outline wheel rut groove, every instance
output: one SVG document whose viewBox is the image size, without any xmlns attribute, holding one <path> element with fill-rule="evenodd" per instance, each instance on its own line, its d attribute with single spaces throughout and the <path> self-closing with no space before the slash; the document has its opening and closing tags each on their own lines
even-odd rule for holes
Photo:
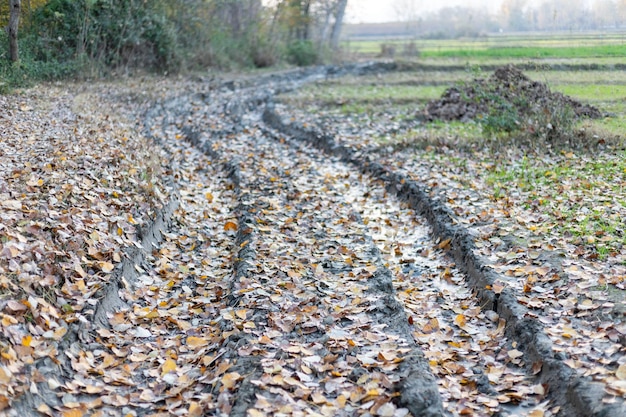
<svg viewBox="0 0 626 417">
<path fill-rule="evenodd" d="M 302 194 L 313 194 L 315 188 L 301 180 L 316 182 L 321 188 L 323 179 L 316 171 L 315 164 L 286 147 L 281 155 L 270 156 L 277 144 L 260 130 L 242 138 L 243 146 L 229 144 L 230 151 L 240 155 L 248 153 L 261 154 L 268 164 L 238 164 L 240 197 L 239 214 L 244 213 L 240 221 L 240 245 L 256 248 L 256 255 L 263 265 L 248 257 L 239 279 L 249 289 L 264 288 L 259 295 L 248 297 L 246 291 L 237 301 L 241 307 L 259 305 L 269 309 L 269 320 L 286 332 L 283 336 L 264 326 L 263 319 L 254 322 L 263 345 L 248 338 L 249 352 L 264 351 L 277 356 L 276 360 L 263 359 L 264 376 L 252 375 L 244 380 L 239 391 L 249 392 L 244 385 L 249 382 L 257 386 L 258 407 L 263 407 L 265 401 L 281 401 L 271 395 L 278 389 L 291 389 L 295 386 L 320 398 L 322 381 L 331 378 L 330 370 L 344 374 L 350 368 L 349 378 L 368 380 L 366 368 L 351 369 L 345 361 L 355 362 L 361 347 L 352 327 L 336 325 L 337 319 L 352 322 L 336 311 L 327 291 L 329 286 L 341 293 L 340 284 L 322 278 L 337 275 L 349 275 L 359 268 L 333 260 L 321 260 L 316 264 L 309 264 L 320 256 L 319 250 L 334 250 L 340 238 L 319 226 L 315 227 L 316 219 L 308 201 L 302 198 Z M 376 300 L 369 308 L 372 324 L 361 323 L 365 328 L 374 327 L 378 335 L 370 334 L 372 338 L 389 338 L 394 345 L 401 343 L 404 356 L 398 370 L 404 377 L 404 397 L 414 415 L 444 415 L 434 381 L 423 355 L 417 346 L 408 342 L 412 338 L 404 311 L 395 298 L 390 272 L 383 265 L 377 249 L 365 233 L 356 213 L 346 208 L 345 216 L 361 226 L 347 235 L 363 245 L 362 256 L 368 256 L 367 265 L 374 271 L 365 285 L 358 284 L 358 293 L 365 292 Z M 232 415 L 246 415 L 245 403 L 249 408 L 255 405 L 248 395 L 238 395 L 232 410 Z M 272 367 L 285 367 L 291 385 L 279 383 L 271 371 Z M 300 359 L 321 375 L 303 374 L 296 364 Z M 270 163 L 277 160 L 298 161 L 287 171 Z M 296 236 L 291 229 L 299 213 L 302 217 L 295 222 L 310 218 Z M 357 400 L 364 395 L 352 382 L 344 381 L 352 390 L 352 396 Z M 291 287 L 296 293 L 283 303 L 275 304 Z M 303 404 L 283 404 L 283 407 L 294 407 L 308 413 L 313 411 Z M 345 356 L 341 344 L 353 344 L 352 354 Z M 336 409 L 337 415 L 350 415 L 355 412 Z M 267 346 L 269 335 L 281 339 Z M 267 235 L 271 227 L 282 239 Z M 347 296 L 353 303 L 361 303 L 360 297 Z M 298 349 L 310 356 L 298 359 Z M 207 143 L 198 145 L 204 149 L 216 147 Z M 201 134 L 189 132 L 188 137 L 199 138 Z M 310 246 L 294 238 L 301 235 Z M 393 381 L 386 381 L 387 389 L 393 388 Z M 295 383 L 290 373 L 300 374 Z M 267 213 L 279 213 L 277 220 Z M 292 213 L 294 217 L 283 217 L 283 213 Z M 297 314 L 296 305 L 305 312 Z M 348 286 L 344 293 L 352 294 Z M 352 275 L 347 283 L 356 279 Z M 333 222 L 329 217 L 324 223 Z M 332 365 L 338 360 L 337 369 Z M 307 319 L 301 315 L 313 315 Z M 339 194 L 334 199 L 342 200 Z M 342 357 L 334 358 L 339 352 Z"/>
<path fill-rule="evenodd" d="M 601 385 L 579 375 L 565 364 L 553 351 L 551 342 L 544 332 L 542 324 L 528 314 L 528 310 L 517 302 L 515 294 L 506 288 L 497 295 L 491 288 L 498 278 L 498 274 L 485 266 L 485 262 L 474 254 L 474 245 L 471 237 L 463 227 L 454 224 L 453 218 L 445 204 L 432 200 L 416 182 L 408 177 L 388 169 L 361 152 L 338 143 L 330 136 L 310 126 L 305 127 L 295 123 L 286 123 L 270 103 L 264 112 L 263 119 L 271 127 L 285 134 L 303 141 L 327 153 L 355 166 L 362 172 L 382 180 L 390 191 L 427 219 L 432 227 L 434 236 L 441 241 L 449 240 L 449 253 L 463 271 L 466 279 L 483 306 L 496 312 L 507 321 L 506 335 L 519 343 L 519 349 L 523 349 L 527 363 L 531 365 L 540 366 L 541 371 L 536 375 L 540 383 L 549 387 L 550 400 L 560 407 L 560 415 L 575 416 L 606 416 L 623 415 L 626 411 L 623 402 L 618 400 L 618 404 L 603 404 L 601 400 L 603 389 Z"/>
<path fill-rule="evenodd" d="M 418 341 L 439 377 L 440 393 L 445 399 L 446 409 L 452 413 L 459 412 L 476 415 L 494 415 L 500 402 L 506 402 L 533 393 L 533 383 L 516 364 L 508 364 L 499 357 L 509 348 L 503 334 L 505 320 L 489 320 L 482 314 L 480 305 L 472 302 L 471 290 L 463 285 L 462 274 L 457 271 L 454 264 L 445 260 L 442 251 L 431 251 L 433 244 L 426 226 L 412 210 L 405 208 L 385 191 L 385 182 L 360 175 L 334 157 L 330 160 L 323 157 L 315 150 L 302 145 L 299 140 L 286 138 L 270 130 L 269 134 L 276 139 L 319 161 L 326 176 L 340 178 L 346 182 L 346 200 L 359 209 L 357 216 L 365 218 L 369 229 L 367 238 L 379 261 L 384 251 L 384 266 L 370 281 L 374 279 L 373 285 L 395 295 L 385 299 L 388 303 L 387 320 L 391 320 L 407 334 Z M 413 387 L 413 378 L 423 378 L 423 374 L 416 373 L 401 380 L 398 386 L 401 403 L 406 405 L 414 415 L 420 415 L 420 411 L 411 407 L 420 403 L 419 395 L 423 395 L 418 384 Z M 408 313 L 415 327 L 432 328 L 427 333 L 415 332 L 407 319 Z M 455 373 L 462 374 L 465 382 L 459 383 L 449 376 Z M 372 244 L 374 235 L 378 246 Z M 461 319 L 469 323 L 456 322 Z"/>
</svg>

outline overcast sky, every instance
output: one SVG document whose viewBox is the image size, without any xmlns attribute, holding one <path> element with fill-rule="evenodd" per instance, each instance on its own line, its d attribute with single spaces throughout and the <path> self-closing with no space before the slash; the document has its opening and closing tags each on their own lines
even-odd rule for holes
<svg viewBox="0 0 626 417">
<path fill-rule="evenodd" d="M 454 6 L 462 6 L 488 8 L 489 11 L 494 12 L 498 10 L 503 0 L 348 0 L 348 12 L 346 16 L 346 21 L 350 23 L 371 22 L 383 22 L 403 20 L 406 19 L 406 15 L 399 14 L 398 10 L 402 9 L 399 5 L 406 4 L 411 2 L 415 5 L 415 9 L 418 13 L 434 11 L 443 7 Z M 527 4 L 534 5 L 539 4 L 547 0 L 529 0 Z M 592 0 L 587 0 L 588 5 Z"/>
<path fill-rule="evenodd" d="M 348 6 L 347 21 L 351 23 L 370 22 L 384 22 L 401 20 L 398 10 L 402 9 L 401 5 L 409 2 L 412 0 L 348 0 Z M 502 0 L 413 0 L 413 4 L 418 12 L 427 11 L 431 11 L 448 6 L 485 7 L 492 11 L 498 10 Z"/>
</svg>

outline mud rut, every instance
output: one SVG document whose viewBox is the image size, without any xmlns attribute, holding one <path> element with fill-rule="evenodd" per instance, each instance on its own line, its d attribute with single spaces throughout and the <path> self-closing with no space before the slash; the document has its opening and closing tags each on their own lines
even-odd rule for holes
<svg viewBox="0 0 626 417">
<path fill-rule="evenodd" d="M 271 97 L 278 91 L 296 88 L 302 83 L 348 71 L 355 73 L 382 70 L 374 66 L 357 66 L 341 69 L 325 68 L 221 85 L 209 94 L 181 97 L 154 106 L 145 116 L 146 131 L 159 144 L 171 165 L 172 202 L 142 234 L 142 244 L 132 250 L 118 270 L 117 279 L 105 292 L 93 318 L 96 328 L 79 335 L 88 353 L 68 348 L 69 363 L 63 365 L 69 393 L 62 397 L 46 396 L 49 406 L 89 400 L 106 415 L 171 415 L 175 414 L 251 416 L 272 415 L 379 416 L 526 415 L 537 406 L 548 415 L 581 416 L 623 416 L 623 403 L 603 404 L 601 388 L 567 368 L 553 352 L 538 321 L 528 318 L 511 295 L 491 292 L 492 275 L 473 257 L 467 235 L 448 220 L 445 208 L 432 203 L 416 183 L 382 167 L 365 154 L 336 144 L 321 132 L 289 122 L 272 110 Z M 24 401 L 12 409 L 23 415 L 33 414 L 32 403 Z"/>
</svg>

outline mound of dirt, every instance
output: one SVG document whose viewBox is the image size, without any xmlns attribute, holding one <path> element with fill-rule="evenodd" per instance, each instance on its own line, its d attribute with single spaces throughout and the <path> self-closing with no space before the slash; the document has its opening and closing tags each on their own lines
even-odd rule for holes
<svg viewBox="0 0 626 417">
<path fill-rule="evenodd" d="M 577 118 L 599 118 L 603 115 L 597 108 L 577 101 L 558 92 L 551 92 L 547 85 L 530 79 L 514 66 L 509 65 L 497 69 L 488 79 L 476 79 L 462 87 L 452 87 L 446 90 L 440 99 L 431 101 L 425 110 L 427 121 L 437 120 L 450 121 L 455 120 L 468 121 L 489 113 L 493 110 L 503 106 L 514 106 L 520 114 L 525 114 L 540 110 L 550 111 L 551 108 L 569 106 Z"/>
</svg>

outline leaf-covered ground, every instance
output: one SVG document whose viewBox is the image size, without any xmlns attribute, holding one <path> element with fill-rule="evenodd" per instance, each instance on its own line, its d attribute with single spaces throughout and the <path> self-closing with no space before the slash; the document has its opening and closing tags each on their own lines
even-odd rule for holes
<svg viewBox="0 0 626 417">
<path fill-rule="evenodd" d="M 626 276 L 626 238 L 623 220 L 626 216 L 626 164 L 623 150 L 612 148 L 591 152 L 569 150 L 526 154 L 521 150 L 502 148 L 497 154 L 487 150 L 467 151 L 468 147 L 454 145 L 460 138 L 443 137 L 440 143 L 424 141 L 419 131 L 404 121 L 407 117 L 405 107 L 389 107 L 387 120 L 364 115 L 347 118 L 332 107 L 319 106 L 319 101 L 304 101 L 303 107 L 316 104 L 317 113 L 281 110 L 294 119 L 310 125 L 320 124 L 341 143 L 372 152 L 378 162 L 419 182 L 433 199 L 445 202 L 452 212 L 455 222 L 471 231 L 476 247 L 476 254 L 485 258 L 486 264 L 501 276 L 496 292 L 508 287 L 515 291 L 520 304 L 528 307 L 531 315 L 542 322 L 557 352 L 561 352 L 566 365 L 604 384 L 607 403 L 624 395 L 625 344 L 624 309 L 626 302 L 624 283 Z M 398 133 L 399 126 L 403 140 L 389 139 Z"/>
<path fill-rule="evenodd" d="M 428 221 L 394 196 L 389 184 L 264 123 L 261 114 L 268 96 L 318 74 L 298 74 L 224 82 L 217 80 L 126 80 L 121 83 L 42 87 L 2 98 L 0 302 L 0 407 L 6 415 L 86 416 L 91 415 L 234 415 L 404 416 L 409 415 L 557 415 L 563 406 L 549 384 L 538 383 L 543 364 L 526 361 L 527 347 L 506 335 L 507 321 L 479 301 L 461 269 L 447 255 L 451 241 L 435 238 Z M 495 294 L 512 288 L 533 319 L 541 322 L 564 363 L 603 385 L 606 403 L 622 401 L 625 377 L 619 292 L 624 274 L 620 218 L 621 189 L 614 182 L 625 175 L 620 158 L 590 186 L 586 169 L 598 173 L 592 160 L 569 152 L 540 166 L 519 163 L 512 169 L 487 159 L 462 157 L 453 150 L 425 151 L 402 147 L 378 147 L 359 126 L 337 117 L 332 128 L 337 140 L 361 150 L 429 190 L 432 198 L 448 204 L 457 224 L 472 232 L 478 252 L 503 279 L 493 285 Z M 296 122 L 319 123 L 310 114 L 292 108 L 279 110 Z M 607 224 L 602 234 L 578 219 L 583 214 L 589 222 Z M 580 180 L 558 185 L 556 181 L 575 172 Z M 385 129 L 371 121 L 368 130 Z"/>
</svg>

